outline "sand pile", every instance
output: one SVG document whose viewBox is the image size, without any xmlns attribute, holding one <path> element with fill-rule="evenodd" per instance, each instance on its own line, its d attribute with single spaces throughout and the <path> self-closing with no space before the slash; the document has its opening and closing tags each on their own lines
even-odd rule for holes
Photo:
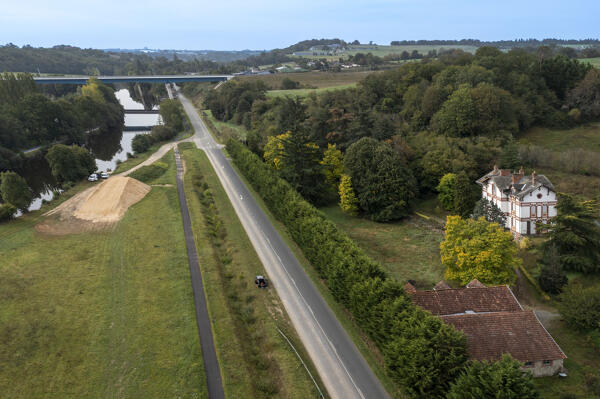
<svg viewBox="0 0 600 399">
<path fill-rule="evenodd" d="M 114 176 L 105 181 L 86 190 L 76 195 L 59 206 L 48 212 L 44 216 L 51 216 L 35 227 L 38 231 L 51 234 L 67 234 L 99 229 L 113 224 L 122 218 L 130 206 L 141 200 L 151 190 L 150 186 L 130 177 Z"/>
</svg>

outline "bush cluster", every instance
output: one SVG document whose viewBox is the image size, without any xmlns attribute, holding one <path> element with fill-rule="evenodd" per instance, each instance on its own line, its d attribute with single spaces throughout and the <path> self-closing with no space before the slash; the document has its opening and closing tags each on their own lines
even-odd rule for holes
<svg viewBox="0 0 600 399">
<path fill-rule="evenodd" d="M 169 165 L 163 162 L 156 162 L 150 165 L 144 166 L 135 171 L 131 173 L 130 177 L 134 178 L 145 183 L 149 183 L 154 180 L 163 175 L 168 169 Z"/>
<path fill-rule="evenodd" d="M 441 397 L 448 389 L 450 384 L 462 370 L 467 360 L 467 349 L 464 335 L 431 314 L 414 305 L 399 284 L 388 278 L 380 265 L 368 257 L 346 234 L 342 232 L 320 212 L 306 201 L 287 183 L 242 144 L 234 140 L 228 140 L 227 150 L 235 163 L 258 192 L 274 214 L 286 227 L 307 258 L 325 281 L 335 299 L 346 307 L 352 314 L 357 323 L 377 345 L 383 355 L 387 371 L 391 377 L 411 397 Z"/>
</svg>

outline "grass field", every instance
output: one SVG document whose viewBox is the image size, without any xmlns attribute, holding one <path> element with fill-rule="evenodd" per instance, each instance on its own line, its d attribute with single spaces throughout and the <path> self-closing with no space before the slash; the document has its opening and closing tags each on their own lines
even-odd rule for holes
<svg viewBox="0 0 600 399">
<path fill-rule="evenodd" d="M 318 376 L 294 331 L 281 302 L 273 289 L 259 290 L 254 286 L 254 277 L 265 272 L 229 200 L 204 152 L 186 143 L 181 145 L 187 170 L 185 183 L 188 202 L 196 236 L 196 241 L 214 334 L 218 357 L 220 362 L 226 396 L 230 398 L 318 398 L 318 393 L 308 374 L 297 357 L 276 328 L 280 328 L 293 343 L 317 380 Z M 199 175 L 206 184 L 206 188 L 200 188 L 203 193 L 207 188 L 212 193 L 213 205 L 203 204 L 196 190 L 195 182 Z"/>
<path fill-rule="evenodd" d="M 587 124 L 576 128 L 563 130 L 556 130 L 536 127 L 529 130 L 521 135 L 518 140 L 518 144 L 528 145 L 532 144 L 546 148 L 558 153 L 567 150 L 581 149 L 587 151 L 598 152 L 600 157 L 600 123 L 596 122 Z M 600 177 L 592 175 L 588 175 L 572 173 L 552 167 L 542 167 L 536 166 L 536 172 L 546 175 L 550 180 L 559 192 L 571 193 L 580 195 L 586 198 L 600 198 Z"/>
<path fill-rule="evenodd" d="M 319 94 L 328 91 L 344 89 L 356 87 L 356 83 L 350 83 L 337 86 L 325 87 L 314 89 L 304 89 L 282 90 L 271 90 L 267 92 L 267 97 L 282 97 L 286 96 L 303 97 L 310 95 L 312 93 Z"/>
<path fill-rule="evenodd" d="M 264 75 L 248 76 L 241 76 L 235 79 L 252 81 L 261 80 L 266 83 L 270 90 L 280 90 L 283 79 L 287 78 L 300 83 L 302 87 L 312 87 L 319 88 L 332 87 L 344 85 L 355 84 L 370 74 L 379 72 L 376 71 L 366 71 L 362 72 L 316 72 L 294 73 Z"/>
<path fill-rule="evenodd" d="M 320 209 L 331 220 L 354 240 L 371 257 L 380 262 L 387 272 L 396 280 L 403 283 L 409 279 L 416 280 L 418 288 L 429 289 L 443 278 L 444 269 L 440 261 L 439 247 L 443 237 L 443 233 L 438 225 L 429 222 L 416 216 L 404 221 L 383 224 L 374 222 L 367 219 L 350 216 L 342 212 L 338 206 L 334 206 Z"/>
<path fill-rule="evenodd" d="M 555 130 L 547 128 L 535 127 L 529 130 L 519 137 L 518 143 L 522 144 L 530 144 L 539 145 L 557 151 L 568 149 L 579 148 L 600 152 L 600 122 L 595 122 L 571 129 L 565 130 Z"/>
<path fill-rule="evenodd" d="M 596 57 L 598 58 L 591 58 L 583 59 L 579 59 L 579 61 L 591 64 L 593 66 L 596 68 L 600 68 L 600 57 Z"/>
<path fill-rule="evenodd" d="M 56 205 L 59 201 L 46 205 L 43 209 L 0 226 L 0 329 L 0 393 L 6 398 L 39 398 L 174 397 L 199 398 L 207 396 L 183 235 L 176 190 L 172 187 L 153 187 L 145 199 L 131 207 L 123 219 L 110 231 L 53 237 L 37 234 L 33 227 L 41 213 Z M 62 199 L 88 186 L 87 181 L 62 195 Z M 175 175 L 172 167 L 167 173 Z"/>
</svg>

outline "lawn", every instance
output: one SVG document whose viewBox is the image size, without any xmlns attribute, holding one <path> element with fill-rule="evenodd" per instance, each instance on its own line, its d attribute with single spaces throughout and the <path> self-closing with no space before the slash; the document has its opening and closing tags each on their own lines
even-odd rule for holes
<svg viewBox="0 0 600 399">
<path fill-rule="evenodd" d="M 355 84 L 367 76 L 372 73 L 379 73 L 376 71 L 365 71 L 361 72 L 316 72 L 294 73 L 274 74 L 266 75 L 244 76 L 236 77 L 236 80 L 249 81 L 253 81 L 260 80 L 266 83 L 270 90 L 280 90 L 283 79 L 287 78 L 300 83 L 301 87 L 318 88 L 333 87 L 337 86 Z"/>
<path fill-rule="evenodd" d="M 3 397 L 18 398 L 36 398 L 175 397 L 198 398 L 207 397 L 187 260 L 176 190 L 172 187 L 154 187 L 144 199 L 129 209 L 124 218 L 110 231 L 61 236 L 46 236 L 38 233 L 32 228 L 41 213 L 57 205 L 58 201 L 45 205 L 43 209 L 0 226 L 0 340 L 0 391 Z M 89 185 L 86 181 L 63 195 L 62 199 Z M 173 167 L 167 173 L 174 174 Z"/>
<path fill-rule="evenodd" d="M 334 206 L 320 209 L 331 220 L 354 240 L 371 257 L 380 262 L 389 275 L 398 281 L 403 283 L 410 279 L 416 281 L 418 287 L 424 289 L 430 289 L 443 278 L 444 269 L 440 261 L 439 247 L 443 237 L 443 232 L 438 224 L 416 216 L 410 217 L 409 219 L 393 223 L 377 223 L 367 219 L 350 216 L 342 212 L 338 206 Z"/>
<path fill-rule="evenodd" d="M 254 276 L 266 273 L 209 161 L 204 152 L 195 148 L 189 143 L 180 144 L 186 166 L 185 185 L 207 299 L 226 396 L 230 398 L 315 398 L 319 396 L 314 384 L 301 362 L 277 329 L 281 329 L 292 342 L 323 391 L 323 386 L 288 317 L 281 301 L 273 289 L 258 290 L 254 284 Z M 214 201 L 213 205 L 202 204 L 195 182 L 200 177 L 206 185 L 200 191 L 210 190 Z M 219 233 L 215 226 L 222 226 L 224 233 Z"/>
<path fill-rule="evenodd" d="M 212 114 L 210 110 L 199 111 L 201 114 L 204 113 L 204 119 L 214 125 L 219 133 L 227 137 L 234 135 L 241 139 L 245 139 L 247 134 L 246 128 L 242 125 L 238 125 L 232 122 L 226 122 L 217 120 Z"/>
</svg>

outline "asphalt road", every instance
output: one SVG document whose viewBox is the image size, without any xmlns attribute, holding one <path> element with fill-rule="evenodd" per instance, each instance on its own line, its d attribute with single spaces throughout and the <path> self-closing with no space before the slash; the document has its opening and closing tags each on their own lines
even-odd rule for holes
<svg viewBox="0 0 600 399">
<path fill-rule="evenodd" d="M 389 398 L 389 396 L 320 294 L 302 267 L 250 193 L 220 149 L 222 147 L 215 142 L 189 100 L 179 94 L 181 101 L 195 130 L 192 140 L 197 146 L 205 151 L 250 239 L 266 270 L 272 286 L 276 289 L 300 337 L 331 397 L 343 399 L 359 398 L 366 399 Z"/>
<path fill-rule="evenodd" d="M 212 399 L 223 399 L 225 398 L 219 366 L 215 348 L 202 280 L 198 260 L 192 227 L 183 184 L 183 168 L 177 148 L 175 148 L 175 153 L 177 169 L 177 187 L 182 218 L 192 285 L 196 316 L 197 326 L 199 333 L 205 373 L 207 381 L 208 396 Z"/>
</svg>

